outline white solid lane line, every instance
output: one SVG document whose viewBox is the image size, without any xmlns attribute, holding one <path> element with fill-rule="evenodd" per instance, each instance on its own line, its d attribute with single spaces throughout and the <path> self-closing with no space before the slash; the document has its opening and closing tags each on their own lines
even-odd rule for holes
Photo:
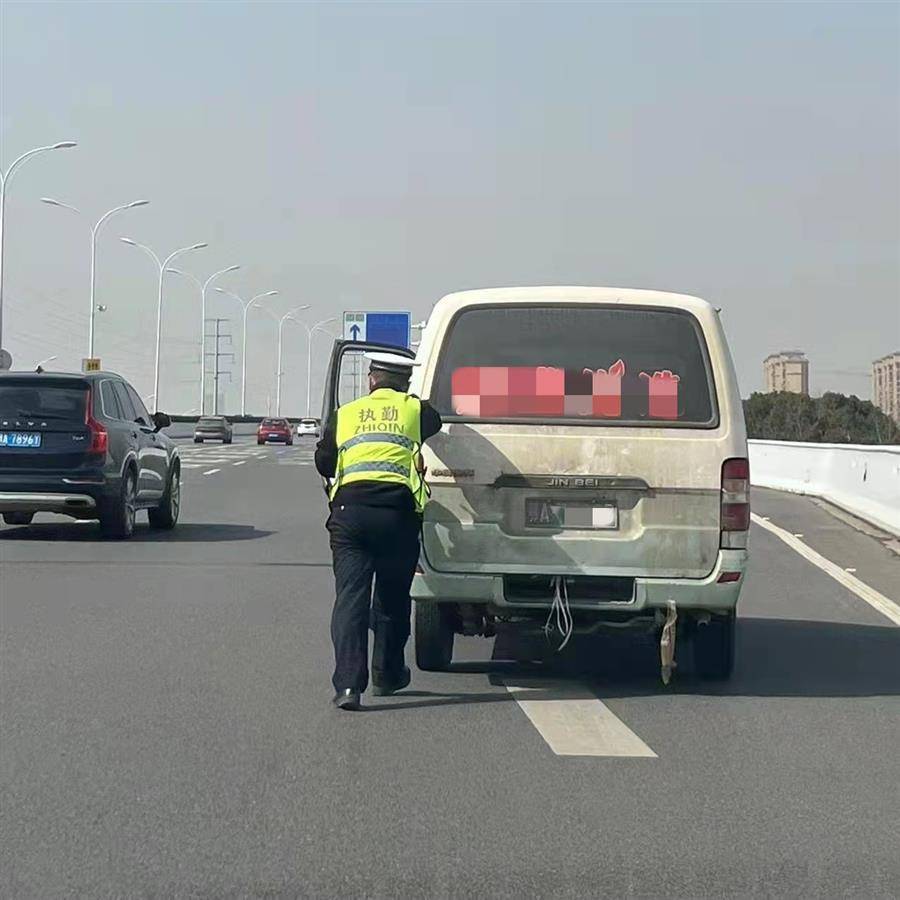
<svg viewBox="0 0 900 900">
<path fill-rule="evenodd" d="M 844 569 L 829 560 L 810 547 L 793 534 L 766 519 L 751 512 L 751 517 L 754 522 L 780 539 L 799 554 L 833 578 L 890 620 L 896 625 L 900 626 L 900 606 Z"/>
<path fill-rule="evenodd" d="M 210 470 L 203 472 L 203 475 L 206 476 L 211 475 L 217 473 L 221 471 L 221 469 L 217 468 L 215 468 Z"/>
<path fill-rule="evenodd" d="M 571 683 L 523 680 L 515 684 L 505 683 L 508 691 L 554 753 L 561 756 L 657 758 L 657 754 L 632 731 L 585 686 Z M 535 692 L 549 693 L 552 697 L 529 699 L 528 695 Z"/>
</svg>

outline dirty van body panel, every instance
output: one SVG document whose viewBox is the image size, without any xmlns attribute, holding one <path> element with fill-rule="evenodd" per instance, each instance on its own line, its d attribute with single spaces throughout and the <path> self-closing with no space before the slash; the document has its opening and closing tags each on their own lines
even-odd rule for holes
<svg viewBox="0 0 900 900">
<path fill-rule="evenodd" d="M 433 313 L 418 356 L 423 365 L 414 388 L 438 403 L 446 422 L 443 432 L 425 446 L 432 494 L 423 526 L 423 562 L 437 575 L 578 575 L 702 581 L 713 573 L 720 559 L 720 495 L 723 460 L 747 455 L 739 393 L 724 336 L 716 311 L 702 300 L 652 292 L 554 288 L 484 292 L 473 302 L 448 297 Z M 513 379 L 533 378 L 527 367 L 565 367 L 562 405 L 543 417 L 538 406 L 519 416 L 509 400 L 483 396 L 456 398 L 472 380 L 493 381 L 500 367 L 507 367 L 504 385 L 512 392 Z M 504 343 L 503 330 L 516 331 L 518 319 L 502 318 L 504 328 L 493 331 L 482 364 L 472 348 L 485 325 L 468 329 L 464 351 L 447 371 L 454 329 L 469 310 L 489 307 L 491 302 L 553 309 Z M 613 402 L 611 418 L 593 417 L 584 397 L 569 395 L 582 367 L 601 385 L 623 370 L 621 400 L 601 396 L 595 410 Z M 654 421 L 647 396 L 652 393 L 651 377 L 671 368 L 686 391 L 670 408 L 670 421 Z M 666 328 L 634 329 L 628 316 L 632 309 L 675 324 Z M 616 308 L 610 324 L 591 337 L 589 311 Z M 671 366 L 664 335 L 678 332 L 683 344 L 694 333 L 698 344 L 673 349 Z M 573 348 L 574 364 L 553 355 L 554 342 Z M 561 331 L 557 318 L 576 308 L 572 331 Z M 619 348 L 605 341 L 607 334 L 619 334 Z"/>
<path fill-rule="evenodd" d="M 423 547 L 428 566 L 441 573 L 522 574 L 537 571 L 553 574 L 607 575 L 702 579 L 713 570 L 718 555 L 721 452 L 717 442 L 705 436 L 697 441 L 684 436 L 615 434 L 599 436 L 593 429 L 548 426 L 524 433 L 517 425 L 450 425 L 430 443 L 431 499 L 424 518 Z M 542 501 L 554 508 L 615 509 L 616 527 L 602 528 L 529 524 L 527 506 Z"/>
</svg>

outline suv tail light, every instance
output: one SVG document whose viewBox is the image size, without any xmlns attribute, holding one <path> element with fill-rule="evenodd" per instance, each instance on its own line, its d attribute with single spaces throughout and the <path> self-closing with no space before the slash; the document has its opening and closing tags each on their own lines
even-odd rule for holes
<svg viewBox="0 0 900 900">
<path fill-rule="evenodd" d="M 107 429 L 93 417 L 93 392 L 89 388 L 87 392 L 86 414 L 85 423 L 90 431 L 91 441 L 88 452 L 92 454 L 103 455 L 107 454 L 109 443 L 109 437 Z"/>
<path fill-rule="evenodd" d="M 722 534 L 722 546 L 726 546 L 725 537 L 726 533 L 748 531 L 750 523 L 750 484 L 749 461 L 745 458 L 733 458 L 725 461 L 722 468 L 721 485 L 720 526 Z"/>
</svg>

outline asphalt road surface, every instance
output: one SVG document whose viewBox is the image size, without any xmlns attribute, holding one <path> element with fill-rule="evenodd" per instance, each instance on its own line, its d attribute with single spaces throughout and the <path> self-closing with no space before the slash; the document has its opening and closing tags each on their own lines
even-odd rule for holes
<svg viewBox="0 0 900 900">
<path fill-rule="evenodd" d="M 95 526 L 41 516 L 31 527 L 0 529 L 0 894 L 4 897 L 112 896 L 273 897 L 898 897 L 900 888 L 900 627 L 852 588 L 900 601 L 900 559 L 878 535 L 865 533 L 807 499 L 756 491 L 752 566 L 742 600 L 736 675 L 725 685 L 702 684 L 683 667 L 668 688 L 661 686 L 654 648 L 634 638 L 577 643 L 559 659 L 544 648 L 521 648 L 511 639 L 458 639 L 455 670 L 447 674 L 415 673 L 410 690 L 392 698 L 367 699 L 360 714 L 331 709 L 329 618 L 333 595 L 322 491 L 312 464 L 312 443 L 260 448 L 243 437 L 230 447 L 185 444 L 184 520 L 172 534 L 150 533 L 143 523 L 130 543 L 103 543 Z M 853 576 L 849 588 L 784 541 L 784 535 L 795 539 Z M 539 653 L 544 662 L 507 662 Z"/>
</svg>

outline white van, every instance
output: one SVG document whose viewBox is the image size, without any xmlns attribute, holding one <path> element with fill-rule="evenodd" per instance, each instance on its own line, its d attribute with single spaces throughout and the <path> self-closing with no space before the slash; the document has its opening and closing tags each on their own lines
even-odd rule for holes
<svg viewBox="0 0 900 900">
<path fill-rule="evenodd" d="M 696 670 L 702 677 L 727 678 L 733 668 L 736 607 L 748 560 L 749 474 L 743 412 L 733 365 L 716 308 L 696 297 L 645 290 L 573 287 L 536 287 L 469 291 L 448 295 L 435 306 L 422 336 L 412 391 L 430 400 L 444 417 L 444 428 L 424 448 L 431 494 L 424 518 L 421 563 L 414 582 L 416 660 L 421 669 L 442 670 L 451 664 L 455 633 L 493 635 L 499 621 L 538 629 L 548 623 L 563 634 L 632 625 L 660 631 L 676 610 L 679 634 L 689 636 Z M 336 377 L 334 399 L 347 390 Z"/>
</svg>

